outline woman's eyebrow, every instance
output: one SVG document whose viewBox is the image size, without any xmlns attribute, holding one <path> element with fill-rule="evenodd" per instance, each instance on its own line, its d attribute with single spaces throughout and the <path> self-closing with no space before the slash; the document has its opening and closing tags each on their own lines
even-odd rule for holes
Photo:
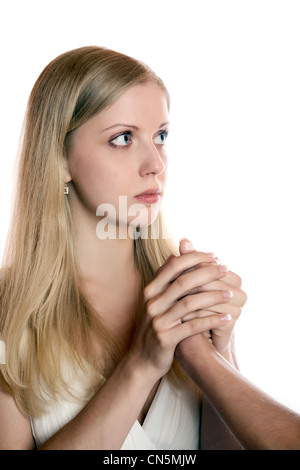
<svg viewBox="0 0 300 470">
<path fill-rule="evenodd" d="M 131 128 L 135 130 L 138 130 L 138 127 L 136 126 L 124 123 L 120 123 L 113 125 L 106 128 L 101 131 L 102 132 L 103 132 L 119 127 L 127 127 Z"/>
<path fill-rule="evenodd" d="M 169 122 L 168 121 L 163 123 L 159 126 L 159 129 L 168 125 L 169 125 Z"/>
<path fill-rule="evenodd" d="M 135 130 L 136 130 L 140 129 L 136 126 L 131 124 L 122 123 L 118 123 L 108 127 L 102 130 L 101 133 L 106 131 L 111 130 L 118 127 L 122 127 L 131 128 Z M 169 122 L 164 122 L 157 128 L 160 129 L 168 124 L 169 126 Z"/>
</svg>

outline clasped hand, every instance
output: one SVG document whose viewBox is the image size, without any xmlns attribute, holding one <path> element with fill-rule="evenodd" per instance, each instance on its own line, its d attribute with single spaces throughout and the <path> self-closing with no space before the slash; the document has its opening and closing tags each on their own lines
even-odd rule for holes
<svg viewBox="0 0 300 470">
<path fill-rule="evenodd" d="M 137 361 L 142 361 L 143 367 L 149 367 L 155 373 L 158 378 L 166 374 L 173 362 L 176 346 L 186 338 L 201 333 L 211 337 L 212 342 L 217 350 L 222 354 L 226 351 L 230 344 L 232 334 L 235 323 L 241 313 L 242 307 L 246 301 L 246 294 L 241 290 L 241 278 L 233 273 L 228 271 L 226 267 L 220 264 L 215 256 L 194 250 L 188 242 L 183 240 L 180 244 L 180 256 L 171 255 L 167 260 L 157 271 L 154 278 L 144 289 L 144 313 L 139 320 L 131 348 L 131 352 Z"/>
</svg>

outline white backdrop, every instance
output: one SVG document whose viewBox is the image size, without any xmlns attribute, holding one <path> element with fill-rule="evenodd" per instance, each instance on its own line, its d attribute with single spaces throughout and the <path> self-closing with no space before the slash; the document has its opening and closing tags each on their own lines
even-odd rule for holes
<svg viewBox="0 0 300 470">
<path fill-rule="evenodd" d="M 300 70 L 300 2 L 296 0 L 206 0 L 153 0 L 149 1 L 127 0 L 52 0 L 48 2 L 29 0 L 11 0 L 0 5 L 1 91 L 0 220 L 0 250 L 2 254 L 9 218 L 14 160 L 27 100 L 35 80 L 46 64 L 59 54 L 69 49 L 86 45 L 102 45 L 136 57 L 147 63 L 164 79 L 172 97 L 171 130 L 169 140 L 169 186 L 164 205 L 169 224 L 177 238 L 189 237 L 199 250 L 215 251 L 223 263 L 241 276 L 248 300 L 236 329 L 237 350 L 242 373 L 274 397 L 300 412 L 299 344 L 300 324 L 299 290 L 300 272 L 299 180 Z"/>
</svg>

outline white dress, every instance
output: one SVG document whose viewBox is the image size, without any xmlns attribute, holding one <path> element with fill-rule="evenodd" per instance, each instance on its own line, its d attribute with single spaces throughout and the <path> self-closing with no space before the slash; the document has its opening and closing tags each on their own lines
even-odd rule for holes
<svg viewBox="0 0 300 470">
<path fill-rule="evenodd" d="M 121 450 L 195 450 L 199 448 L 199 423 L 200 419 L 199 400 L 198 396 L 191 390 L 187 386 L 179 388 L 172 385 L 166 376 L 161 381 L 145 419 L 142 425 L 136 420 L 122 446 Z M 83 404 L 72 402 L 61 401 L 51 403 L 46 412 L 42 417 L 31 419 L 32 432 L 37 445 L 40 446 L 68 422 L 77 415 L 82 408 Z"/>
</svg>

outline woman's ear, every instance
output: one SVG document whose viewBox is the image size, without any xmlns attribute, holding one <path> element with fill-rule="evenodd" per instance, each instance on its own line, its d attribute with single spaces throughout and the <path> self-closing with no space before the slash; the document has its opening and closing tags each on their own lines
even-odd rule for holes
<svg viewBox="0 0 300 470">
<path fill-rule="evenodd" d="M 65 150 L 64 152 L 64 158 L 63 162 L 64 170 L 64 183 L 68 183 L 72 181 L 72 177 L 70 173 L 69 168 L 67 156 Z"/>
<path fill-rule="evenodd" d="M 64 183 L 68 183 L 72 181 L 72 177 L 69 170 L 68 159 L 68 151 L 69 141 L 69 137 L 67 136 L 65 140 L 63 151 L 63 156 L 64 174 L 65 174 L 64 179 Z"/>
<path fill-rule="evenodd" d="M 72 181 L 72 178 L 70 174 L 68 173 L 70 172 L 66 172 L 65 174 L 64 183 L 68 183 Z"/>
</svg>

